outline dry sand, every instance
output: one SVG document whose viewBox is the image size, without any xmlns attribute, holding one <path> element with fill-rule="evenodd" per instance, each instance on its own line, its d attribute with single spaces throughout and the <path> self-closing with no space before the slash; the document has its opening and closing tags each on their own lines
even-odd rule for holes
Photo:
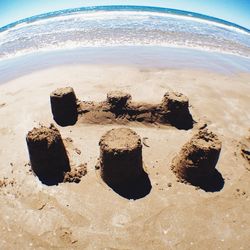
<svg viewBox="0 0 250 250">
<path fill-rule="evenodd" d="M 0 249 L 162 249 L 249 249 L 250 243 L 250 174 L 248 161 L 242 157 L 239 143 L 248 133 L 250 117 L 250 74 L 242 73 L 225 75 L 209 71 L 162 69 L 143 69 L 125 66 L 76 65 L 57 67 L 31 73 L 18 78 L 0 86 L 0 226 L 1 230 L 0 241 Z M 87 175 L 83 176 L 80 183 L 63 183 L 56 186 L 45 186 L 30 172 L 29 159 L 25 138 L 27 132 L 40 123 L 47 125 L 53 122 L 49 96 L 57 87 L 72 86 L 78 98 L 88 101 L 104 101 L 109 90 L 127 91 L 132 95 L 133 100 L 154 103 L 159 103 L 166 91 L 178 91 L 189 97 L 191 114 L 195 120 L 201 119 L 207 122 L 209 129 L 218 135 L 222 143 L 222 150 L 216 168 L 225 180 L 224 186 L 219 192 L 206 192 L 191 185 L 178 182 L 171 168 L 172 159 L 177 155 L 183 145 L 197 132 L 196 128 L 187 131 L 169 127 L 148 126 L 133 122 L 129 125 L 143 140 L 148 146 L 143 146 L 143 161 L 152 186 L 151 192 L 141 200 L 128 200 L 118 195 L 103 182 L 95 169 L 99 152 L 98 144 L 102 135 L 111 128 L 123 127 L 119 125 L 98 125 L 78 123 L 74 126 L 62 127 L 58 126 L 70 158 L 71 168 L 87 162 Z"/>
</svg>

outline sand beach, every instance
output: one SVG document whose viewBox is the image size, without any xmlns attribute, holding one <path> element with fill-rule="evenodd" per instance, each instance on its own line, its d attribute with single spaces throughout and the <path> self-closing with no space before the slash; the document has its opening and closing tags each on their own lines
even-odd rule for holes
<svg viewBox="0 0 250 250">
<path fill-rule="evenodd" d="M 112 48 L 100 49 L 85 49 L 76 51 L 67 56 L 67 52 L 46 54 L 32 55 L 0 63 L 1 80 L 0 91 L 0 224 L 1 231 L 0 242 L 0 249 L 190 249 L 248 249 L 250 242 L 250 195 L 249 191 L 250 169 L 247 153 L 249 149 L 250 93 L 250 61 L 246 58 L 223 54 L 179 49 L 149 48 L 142 47 L 141 49 Z M 183 93 L 189 100 L 189 110 L 195 122 L 193 128 L 186 130 L 154 123 L 150 124 L 134 121 L 123 124 L 112 122 L 104 124 L 86 123 L 79 119 L 74 125 L 60 126 L 53 119 L 50 103 L 50 95 L 55 89 L 71 86 L 79 100 L 101 102 L 106 100 L 108 91 L 125 91 L 131 95 L 133 101 L 154 104 L 160 103 L 165 93 L 171 91 Z M 131 128 L 142 139 L 142 153 L 143 167 L 150 181 L 151 189 L 144 197 L 135 200 L 122 197 L 103 181 L 96 166 L 100 155 L 99 139 L 112 128 Z M 78 183 L 63 182 L 52 186 L 43 184 L 31 170 L 29 155 L 25 138 L 28 132 L 41 124 L 48 127 L 52 122 L 60 132 L 69 158 L 71 169 L 85 163 L 88 171 Z M 179 181 L 171 168 L 173 161 L 178 155 L 183 147 L 199 130 L 204 124 L 219 138 L 221 145 L 218 162 L 215 167 L 222 178 L 219 184 L 207 190 Z M 244 156 L 242 147 L 246 148 Z"/>
</svg>

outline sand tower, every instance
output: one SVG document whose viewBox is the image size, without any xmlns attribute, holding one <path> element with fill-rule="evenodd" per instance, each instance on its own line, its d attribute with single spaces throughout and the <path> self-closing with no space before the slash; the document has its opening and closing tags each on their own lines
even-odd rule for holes
<svg viewBox="0 0 250 250">
<path fill-rule="evenodd" d="M 54 120 L 61 126 L 63 126 L 74 125 L 77 121 L 78 116 L 77 107 L 77 101 L 73 88 L 69 87 L 64 87 L 66 88 L 59 88 L 52 92 L 50 96 L 51 108 Z"/>
<path fill-rule="evenodd" d="M 176 175 L 182 180 L 191 184 L 199 186 L 204 184 L 209 178 L 214 176 L 215 170 L 216 165 L 219 158 L 220 153 L 221 149 L 221 143 L 217 136 L 214 133 L 210 132 L 206 129 L 200 130 L 197 134 L 192 137 L 191 140 L 184 145 L 176 159 L 174 160 L 172 168 Z"/>
<path fill-rule="evenodd" d="M 109 130 L 105 135 L 103 135 L 99 143 L 100 147 L 100 169 L 102 178 L 111 188 L 122 196 L 128 198 L 135 199 L 143 197 L 150 192 L 151 188 L 150 180 L 149 179 L 143 168 L 142 155 L 142 146 L 140 137 L 132 130 L 127 128 L 120 128 L 116 129 Z"/>
<path fill-rule="evenodd" d="M 180 129 L 189 129 L 193 127 L 193 120 L 191 115 L 189 111 L 189 102 L 188 98 L 184 95 L 180 93 L 176 92 L 168 92 L 164 95 L 161 106 L 163 111 L 163 115 L 164 119 L 170 123 L 172 125 Z"/>
<path fill-rule="evenodd" d="M 56 127 L 52 123 L 49 128 L 44 126 L 38 128 L 34 128 L 27 134 L 26 138 L 30 159 L 32 169 L 42 182 L 58 182 L 62 181 L 64 173 L 65 172 L 70 170 L 69 161 L 62 139 L 60 133 Z"/>
<path fill-rule="evenodd" d="M 126 108 L 126 106 L 131 99 L 131 95 L 129 93 L 118 91 L 109 91 L 107 95 L 107 101 L 110 105 L 111 111 L 118 114 L 123 112 L 122 111 Z"/>
</svg>

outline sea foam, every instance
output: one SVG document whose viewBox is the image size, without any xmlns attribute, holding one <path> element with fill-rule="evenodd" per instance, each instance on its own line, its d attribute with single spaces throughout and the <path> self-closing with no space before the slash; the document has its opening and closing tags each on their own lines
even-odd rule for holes
<svg viewBox="0 0 250 250">
<path fill-rule="evenodd" d="M 250 57 L 250 31 L 237 25 L 222 20 L 193 13 L 161 8 L 128 6 L 103 6 L 105 7 L 85 8 L 80 8 L 54 12 L 28 18 L 1 28 L 0 31 L 0 60 L 30 53 L 37 51 L 45 51 L 61 49 L 70 49 L 82 47 L 130 46 L 151 45 L 174 47 L 193 48 L 204 50 L 216 51 Z"/>
</svg>

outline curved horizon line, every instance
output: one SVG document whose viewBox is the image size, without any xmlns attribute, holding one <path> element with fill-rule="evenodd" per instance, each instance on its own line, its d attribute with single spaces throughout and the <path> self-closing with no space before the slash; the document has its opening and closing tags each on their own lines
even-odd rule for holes
<svg viewBox="0 0 250 250">
<path fill-rule="evenodd" d="M 28 21 L 30 22 L 34 22 L 39 19 L 43 19 L 50 18 L 65 14 L 68 14 L 81 11 L 99 11 L 103 10 L 108 11 L 124 11 L 128 10 L 132 11 L 139 10 L 147 12 L 151 12 L 171 14 L 175 14 L 179 16 L 186 16 L 208 21 L 220 24 L 223 24 L 227 26 L 237 28 L 250 34 L 250 29 L 229 21 L 215 17 L 195 12 L 188 11 L 177 9 L 168 8 L 162 7 L 147 6 L 133 5 L 98 5 L 96 6 L 90 6 L 74 8 L 63 9 L 39 14 L 27 17 L 10 23 L 1 27 L 0 28 L 0 32 L 2 32 L 12 28 L 20 24 Z"/>
</svg>

